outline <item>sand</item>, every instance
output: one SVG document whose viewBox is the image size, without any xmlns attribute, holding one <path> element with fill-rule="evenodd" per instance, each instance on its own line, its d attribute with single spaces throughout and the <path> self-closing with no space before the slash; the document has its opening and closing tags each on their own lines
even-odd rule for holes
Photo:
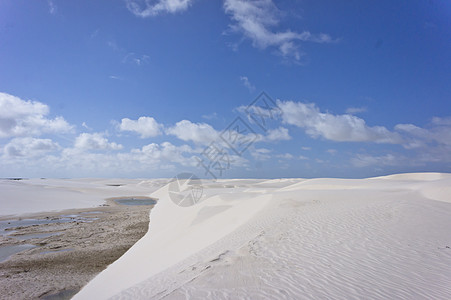
<svg viewBox="0 0 451 300">
<path fill-rule="evenodd" d="M 100 218 L 92 223 L 73 224 L 67 228 L 68 235 L 47 237 L 49 250 L 65 249 L 70 241 L 80 241 L 73 246 L 82 254 L 71 257 L 75 251 L 41 254 L 34 248 L 15 255 L 0 267 L 8 272 L 0 277 L 2 287 L 10 298 L 22 297 L 71 296 L 85 282 L 89 282 L 75 295 L 74 299 L 438 299 L 451 299 L 451 175 L 436 173 L 414 173 L 363 179 L 277 179 L 273 180 L 229 179 L 203 182 L 203 195 L 198 204 L 182 208 L 171 201 L 167 180 L 32 180 L 20 183 L 0 182 L 1 187 L 8 199 L 0 199 L 1 208 L 10 215 L 21 215 L 27 211 L 37 212 L 76 208 L 73 212 L 79 214 L 82 207 L 98 210 L 104 198 L 123 195 L 150 196 L 159 200 L 151 212 L 146 233 L 148 212 L 133 208 L 124 211 L 89 215 Z M 23 275 L 33 279 L 10 287 L 10 278 L 20 280 Z M 49 281 L 58 281 L 59 271 L 63 274 L 61 282 L 51 287 Z M 48 199 L 50 190 L 57 191 L 58 198 Z M 68 270 L 57 267 L 68 261 L 72 261 Z M 92 231 L 96 226 L 109 234 Z M 27 193 L 33 197 L 13 198 Z M 103 219 L 108 222 L 92 226 Z M 129 232 L 136 232 L 128 240 Z M 12 204 L 11 199 L 21 200 Z M 67 285 L 71 280 L 77 284 Z"/>
<path fill-rule="evenodd" d="M 0 294 L 2 299 L 68 299 L 77 292 L 96 275 L 121 256 L 138 240 L 147 232 L 149 219 L 149 211 L 152 206 L 131 206 L 115 205 L 113 201 L 109 201 L 109 206 L 105 206 L 88 209 L 72 209 L 59 212 L 30 214 L 25 217 L 41 220 L 66 220 L 69 215 L 73 220 L 66 223 L 56 223 L 12 228 L 15 232 L 9 236 L 0 238 L 0 246 L 10 245 L 33 244 L 35 248 L 18 253 L 0 264 Z M 57 235 L 48 237 L 29 239 L 24 241 L 18 240 L 21 236 L 36 233 L 57 233 Z"/>
<path fill-rule="evenodd" d="M 149 211 L 154 206 L 132 206 L 118 205 L 111 199 L 127 197 L 141 198 L 165 184 L 166 180 L 96 179 L 27 179 L 25 180 L 0 180 L 0 222 L 4 223 L 31 219 L 55 223 L 10 228 L 9 235 L 0 235 L 0 247 L 33 246 L 34 248 L 13 255 L 5 261 L 0 263 L 0 299 L 68 299 L 76 293 L 97 274 L 117 259 L 148 231 L 149 219 Z M 35 238 L 23 240 L 30 234 L 36 234 Z"/>
<path fill-rule="evenodd" d="M 345 299 L 451 299 L 451 293 L 451 202 L 451 174 L 426 173 L 422 174 L 409 174 L 357 180 L 333 179 L 229 180 L 204 183 L 204 200 L 192 207 L 178 207 L 169 199 L 167 187 L 150 194 L 160 200 L 151 213 L 149 232 L 121 257 L 87 284 L 73 299 L 316 299 L 320 298 Z"/>
</svg>

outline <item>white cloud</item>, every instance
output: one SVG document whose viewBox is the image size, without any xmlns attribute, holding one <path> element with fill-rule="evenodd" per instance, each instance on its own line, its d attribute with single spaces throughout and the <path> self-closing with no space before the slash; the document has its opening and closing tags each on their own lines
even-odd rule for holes
<svg viewBox="0 0 451 300">
<path fill-rule="evenodd" d="M 264 140 L 269 141 L 283 141 L 290 140 L 291 138 L 291 136 L 290 136 L 287 128 L 281 127 L 279 127 L 275 129 L 271 129 L 267 131 L 267 134 L 264 138 Z"/>
<path fill-rule="evenodd" d="M 269 149 L 263 148 L 259 148 L 251 150 L 251 155 L 257 160 L 267 160 L 271 158 L 270 153 L 273 152 Z"/>
<path fill-rule="evenodd" d="M 41 139 L 29 137 L 23 137 L 21 138 L 14 138 L 5 146 L 3 150 L 4 156 L 11 158 L 19 157 L 30 158 L 43 155 L 49 152 L 56 151 L 61 147 L 55 142 L 50 139 Z"/>
<path fill-rule="evenodd" d="M 212 112 L 214 113 L 203 115 L 202 114 L 202 118 L 209 120 L 216 119 L 218 118 L 218 116 L 216 112 Z"/>
<path fill-rule="evenodd" d="M 176 123 L 175 126 L 166 129 L 166 134 L 173 135 L 180 139 L 184 141 L 191 141 L 197 144 L 201 144 L 205 145 L 212 142 L 218 138 L 218 133 L 213 127 L 208 124 L 204 123 L 194 123 L 188 120 L 183 120 Z"/>
<path fill-rule="evenodd" d="M 395 126 L 396 130 L 402 133 L 406 141 L 404 147 L 408 149 L 440 145 L 447 146 L 451 146 L 451 123 L 448 124 L 447 118 L 441 119 L 437 118 L 433 118 L 431 124 L 428 128 L 422 128 L 412 124 L 399 124 Z"/>
<path fill-rule="evenodd" d="M 148 55 L 138 55 L 132 52 L 130 52 L 123 58 L 122 62 L 125 63 L 130 63 L 140 66 L 148 63 L 150 58 Z"/>
<path fill-rule="evenodd" d="M 49 0 L 48 0 L 49 12 L 51 14 L 56 14 L 57 12 L 57 7 L 55 3 L 53 2 L 55 1 Z"/>
<path fill-rule="evenodd" d="M 4 174 L 18 174 L 13 176 L 24 176 L 23 174 L 32 174 L 37 177 L 48 176 L 63 176 L 110 177 L 114 174 L 123 174 L 119 176 L 172 176 L 177 174 L 177 167 L 184 166 L 184 169 L 191 168 L 200 172 L 201 170 L 196 168 L 197 162 L 193 156 L 194 150 L 187 145 L 175 146 L 167 142 L 159 144 L 150 144 L 127 152 L 121 151 L 107 151 L 113 149 L 120 149 L 121 146 L 104 140 L 102 134 L 99 136 L 83 136 L 78 139 L 77 147 L 61 149 L 57 144 L 45 140 L 36 142 L 24 141 L 19 145 L 22 153 L 6 152 L 0 158 L 0 171 Z M 34 151 L 28 150 L 24 151 L 23 146 L 28 146 Z M 96 149 L 100 151 L 83 151 Z M 53 149 L 58 151 L 50 153 Z M 46 155 L 38 155 L 39 152 Z"/>
<path fill-rule="evenodd" d="M 281 154 L 277 155 L 278 158 L 287 159 L 293 159 L 294 157 L 292 154 L 288 153 L 283 153 L 285 154 Z"/>
<path fill-rule="evenodd" d="M 438 117 L 433 117 L 432 120 L 432 124 L 436 125 L 440 125 L 451 126 L 451 116 L 442 118 Z"/>
<path fill-rule="evenodd" d="M 284 123 L 297 126 L 304 129 L 307 134 L 315 138 L 322 137 L 328 140 L 343 142 L 369 142 L 399 144 L 402 143 L 402 138 L 398 133 L 390 131 L 382 126 L 368 126 L 364 120 L 358 117 L 349 114 L 335 115 L 328 113 L 322 113 L 316 105 L 312 103 L 307 103 L 288 101 L 282 101 L 278 100 L 278 105 L 282 112 L 282 118 Z"/>
<path fill-rule="evenodd" d="M 281 55 L 296 58 L 294 59 L 299 60 L 301 55 L 298 48 L 298 42 L 307 41 L 311 42 L 324 43 L 332 42 L 331 36 L 324 34 L 312 34 L 308 31 L 304 31 L 300 33 L 289 30 L 278 32 L 273 31 L 272 28 L 278 26 L 280 12 L 274 4 L 272 0 L 224 0 L 224 6 L 225 12 L 230 15 L 235 23 L 230 26 L 233 31 L 241 33 L 247 38 L 251 40 L 254 46 L 263 49 L 270 47 L 276 47 Z"/>
<path fill-rule="evenodd" d="M 66 122 L 63 117 L 57 117 L 53 119 L 45 118 L 49 113 L 49 107 L 41 102 L 35 101 L 26 101 L 12 95 L 4 93 L 0 93 L 0 138 L 23 136 L 37 136 L 46 133 L 63 133 L 72 131 L 73 127 Z"/>
<path fill-rule="evenodd" d="M 119 144 L 113 142 L 109 142 L 107 138 L 105 138 L 103 133 L 81 133 L 75 140 L 74 145 L 75 149 L 83 151 L 88 150 L 119 150 L 123 148 L 123 146 Z"/>
<path fill-rule="evenodd" d="M 125 0 L 127 8 L 135 15 L 141 17 L 145 17 L 154 16 L 158 15 L 162 13 L 175 13 L 179 12 L 184 11 L 192 4 L 193 0 L 156 0 L 158 1 L 144 0 L 140 1 L 134 0 Z"/>
<path fill-rule="evenodd" d="M 133 149 L 131 152 L 134 160 L 138 159 L 140 162 L 149 164 L 160 164 L 161 162 L 172 163 L 178 163 L 185 166 L 193 166 L 197 163 L 193 156 L 188 157 L 183 154 L 191 154 L 195 151 L 188 145 L 176 146 L 168 142 L 164 142 L 160 144 L 152 143 L 142 147 L 141 149 Z"/>
<path fill-rule="evenodd" d="M 88 130 L 92 130 L 93 129 L 89 127 L 86 123 L 87 122 L 82 122 L 82 127 L 83 127 Z"/>
<path fill-rule="evenodd" d="M 255 86 L 251 84 L 248 78 L 249 77 L 244 76 L 240 76 L 240 79 L 244 86 L 251 92 L 255 91 Z"/>
<path fill-rule="evenodd" d="M 368 109 L 365 107 L 350 107 L 346 109 L 346 113 L 349 114 L 356 114 L 364 112 L 367 112 Z"/>
<path fill-rule="evenodd" d="M 124 117 L 118 127 L 120 131 L 127 131 L 134 132 L 140 134 L 140 138 L 146 138 L 153 137 L 157 136 L 161 134 L 161 130 L 163 126 L 157 122 L 154 118 L 150 117 L 142 116 L 136 120 L 132 120 Z"/>
<path fill-rule="evenodd" d="M 335 155 L 338 151 L 335 149 L 329 149 L 327 150 L 326 151 L 326 152 L 332 155 Z"/>
</svg>

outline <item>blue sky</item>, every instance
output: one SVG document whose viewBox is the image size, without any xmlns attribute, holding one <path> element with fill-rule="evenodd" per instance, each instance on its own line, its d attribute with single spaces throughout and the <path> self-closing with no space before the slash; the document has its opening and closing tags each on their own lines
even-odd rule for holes
<svg viewBox="0 0 451 300">
<path fill-rule="evenodd" d="M 251 1 L 235 0 L 215 1 L 201 0 L 29 1 L 5 0 L 0 2 L 0 177 L 171 177 L 181 172 L 192 172 L 201 177 L 364 177 L 403 172 L 434 171 L 451 172 L 451 4 L 447 1 Z M 264 129 L 259 126 L 244 109 L 264 91 L 276 104 L 267 109 L 256 106 L 268 118 Z M 239 116 L 251 131 L 243 131 L 243 125 L 230 127 L 227 136 L 235 135 L 247 149 L 237 154 L 224 139 L 224 131 Z M 212 148 L 217 150 L 215 158 L 207 155 Z"/>
</svg>

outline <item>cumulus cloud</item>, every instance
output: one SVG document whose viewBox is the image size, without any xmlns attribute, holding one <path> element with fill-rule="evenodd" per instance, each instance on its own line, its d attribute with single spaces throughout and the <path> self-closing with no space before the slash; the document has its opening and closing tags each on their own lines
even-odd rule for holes
<svg viewBox="0 0 451 300">
<path fill-rule="evenodd" d="M 123 118 L 118 126 L 120 131 L 127 131 L 134 132 L 140 134 L 140 137 L 143 138 L 155 137 L 161 134 L 161 130 L 163 126 L 157 122 L 154 118 L 150 117 L 142 116 L 136 120 L 132 120 L 127 118 Z"/>
<path fill-rule="evenodd" d="M 109 142 L 107 138 L 105 138 L 103 133 L 81 133 L 75 140 L 74 145 L 75 149 L 84 151 L 85 150 L 119 150 L 123 148 L 123 146 L 114 142 Z"/>
<path fill-rule="evenodd" d="M 252 41 L 253 46 L 263 49 L 269 47 L 273 47 L 277 48 L 279 53 L 284 56 L 293 57 L 298 61 L 301 55 L 299 51 L 298 42 L 304 42 L 329 43 L 333 41 L 329 35 L 325 34 L 313 34 L 307 31 L 297 32 L 289 30 L 276 32 L 272 29 L 279 24 L 281 14 L 274 4 L 272 0 L 224 0 L 224 11 L 229 14 L 234 22 L 230 27 L 235 32 L 239 32 Z"/>
<path fill-rule="evenodd" d="M 0 93 L 0 138 L 16 137 L 23 136 L 37 136 L 46 133 L 63 133 L 72 131 L 73 127 L 66 122 L 63 117 L 57 117 L 53 119 L 50 119 L 46 117 L 49 113 L 49 107 L 41 102 L 35 101 L 26 101 L 12 95 L 4 93 Z"/>
<path fill-rule="evenodd" d="M 244 76 L 240 76 L 240 80 L 245 87 L 251 92 L 255 91 L 255 86 L 251 84 L 251 83 L 248 78 L 249 77 Z"/>
<path fill-rule="evenodd" d="M 132 159 L 137 159 L 144 163 L 150 163 L 155 164 L 160 163 L 164 161 L 172 163 L 178 163 L 185 166 L 190 165 L 194 165 L 196 161 L 191 156 L 187 157 L 186 154 L 190 154 L 195 151 L 188 145 L 176 146 L 168 142 L 164 142 L 160 144 L 152 143 L 144 146 L 140 149 L 134 149 L 130 152 L 134 158 Z"/>
<path fill-rule="evenodd" d="M 261 161 L 270 159 L 271 157 L 270 153 L 273 152 L 269 149 L 263 148 L 258 148 L 251 150 L 251 154 L 254 159 L 259 160 Z"/>
<path fill-rule="evenodd" d="M 218 138 L 218 133 L 213 127 L 206 123 L 194 123 L 188 120 L 183 120 L 178 122 L 172 127 L 166 129 L 166 134 L 173 135 L 181 140 L 186 141 L 191 141 L 197 144 L 201 144 L 205 145 L 210 143 Z"/>
<path fill-rule="evenodd" d="M 277 155 L 278 158 L 285 159 L 293 159 L 294 157 L 292 154 L 288 153 L 283 153 L 285 154 L 281 154 Z"/>
<path fill-rule="evenodd" d="M 192 4 L 193 0 L 140 0 L 125 0 L 127 8 L 131 12 L 135 15 L 141 17 L 147 17 L 156 16 L 162 13 L 175 13 L 184 11 Z"/>
<path fill-rule="evenodd" d="M 265 136 L 264 140 L 269 141 L 283 141 L 290 140 L 291 138 L 291 136 L 290 136 L 287 128 L 281 127 L 279 127 L 275 129 L 271 129 L 267 131 L 267 135 Z"/>
<path fill-rule="evenodd" d="M 297 126 L 304 129 L 307 134 L 314 138 L 321 137 L 329 140 L 341 142 L 369 142 L 384 143 L 399 144 L 403 141 L 401 137 L 398 133 L 389 131 L 388 129 L 382 126 L 368 126 L 364 120 L 358 117 L 349 114 L 337 115 L 321 112 L 315 104 L 289 101 L 282 101 L 278 100 L 278 105 L 282 112 L 282 118 L 284 123 Z"/>
<path fill-rule="evenodd" d="M 451 118 L 440 118 L 434 117 L 431 122 L 424 128 L 422 128 L 412 124 L 399 124 L 395 126 L 395 129 L 402 134 L 405 141 L 403 147 L 409 150 L 414 150 L 418 152 L 418 157 L 414 160 L 421 162 L 451 162 L 451 122 L 449 122 Z"/>
<path fill-rule="evenodd" d="M 451 116 L 447 117 L 433 117 L 431 123 L 434 125 L 451 126 Z"/>
<path fill-rule="evenodd" d="M 23 137 L 21 138 L 16 138 L 12 139 L 9 143 L 5 145 L 3 150 L 4 156 L 10 158 L 14 158 L 21 157 L 30 158 L 40 156 L 53 151 L 60 149 L 58 143 L 54 142 L 50 139 L 43 139 L 28 137 Z"/>
</svg>

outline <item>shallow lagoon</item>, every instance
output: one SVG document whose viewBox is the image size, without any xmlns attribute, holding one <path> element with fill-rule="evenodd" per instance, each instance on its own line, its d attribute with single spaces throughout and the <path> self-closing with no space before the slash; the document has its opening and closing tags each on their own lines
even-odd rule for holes
<svg viewBox="0 0 451 300">
<path fill-rule="evenodd" d="M 114 199 L 115 202 L 122 205 L 154 205 L 158 202 L 153 198 L 147 197 L 124 197 L 126 198 L 122 198 Z"/>
</svg>

